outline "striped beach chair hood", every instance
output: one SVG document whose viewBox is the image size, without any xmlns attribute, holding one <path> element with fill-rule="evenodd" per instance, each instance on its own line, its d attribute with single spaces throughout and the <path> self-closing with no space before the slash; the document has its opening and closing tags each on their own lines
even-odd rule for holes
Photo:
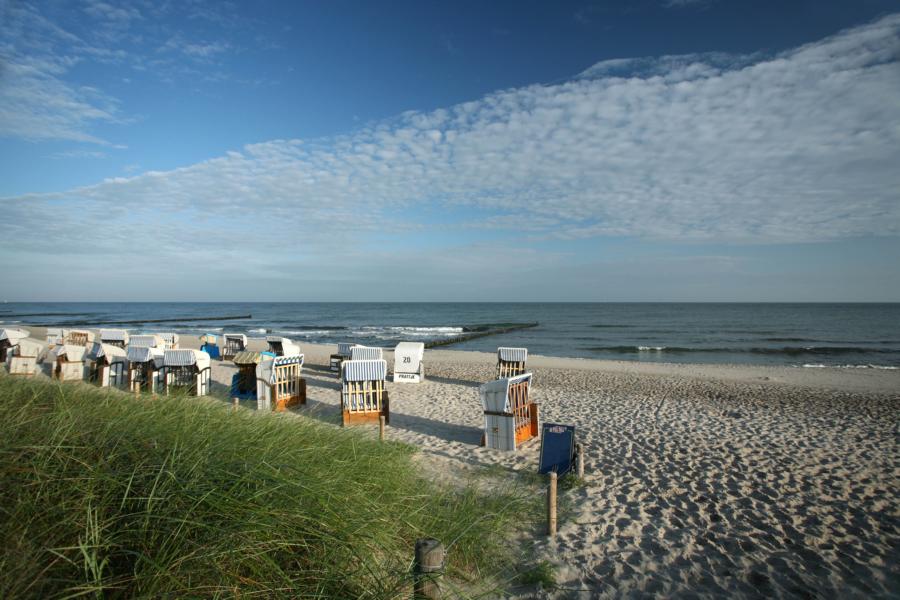
<svg viewBox="0 0 900 600">
<path fill-rule="evenodd" d="M 342 377 L 343 381 L 372 381 L 385 380 L 387 373 L 387 362 L 384 360 L 351 360 L 342 362 Z"/>
<path fill-rule="evenodd" d="M 136 363 L 145 363 L 153 361 L 154 362 L 161 363 L 164 356 L 164 352 L 163 350 L 147 346 L 128 346 L 126 357 L 129 362 Z"/>
<path fill-rule="evenodd" d="M 498 358 L 503 361 L 508 362 L 523 362 L 527 360 L 528 349 L 526 348 L 498 347 Z"/>
<path fill-rule="evenodd" d="M 381 348 L 376 347 L 354 346 L 350 348 L 350 356 L 351 360 L 379 360 L 383 359 L 383 352 Z"/>
<path fill-rule="evenodd" d="M 70 362 L 82 362 L 87 351 L 86 347 L 78 345 L 64 344 L 56 348 L 54 352 L 54 358 L 63 358 Z"/>
<path fill-rule="evenodd" d="M 165 366 L 185 366 L 196 365 L 199 370 L 204 370 L 210 366 L 210 357 L 208 353 L 193 349 L 180 349 L 176 350 L 166 350 L 164 354 Z"/>
<path fill-rule="evenodd" d="M 29 331 L 18 328 L 6 328 L 4 329 L 0 329 L 0 340 L 8 340 L 11 345 L 16 345 L 19 340 L 26 338 L 30 335 Z"/>
<path fill-rule="evenodd" d="M 161 336 L 154 334 L 148 334 L 144 335 L 132 335 L 129 339 L 129 347 L 163 347 L 165 343 Z"/>
<path fill-rule="evenodd" d="M 125 329 L 101 329 L 99 333 L 101 342 L 121 342 L 128 343 L 129 339 L 129 335 Z"/>
<path fill-rule="evenodd" d="M 256 372 L 257 378 L 262 380 L 269 384 L 276 384 L 275 375 L 275 367 L 278 367 L 293 364 L 297 364 L 302 368 L 304 361 L 304 354 L 296 354 L 266 359 L 259 363 L 256 368 Z"/>
</svg>

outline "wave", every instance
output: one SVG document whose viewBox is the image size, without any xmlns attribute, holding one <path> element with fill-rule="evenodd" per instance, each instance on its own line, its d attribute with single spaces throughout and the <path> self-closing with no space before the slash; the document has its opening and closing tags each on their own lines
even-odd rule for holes
<svg viewBox="0 0 900 600">
<path fill-rule="evenodd" d="M 867 364 L 859 365 L 853 365 L 849 364 L 843 365 L 808 364 L 807 364 L 803 364 L 801 368 L 829 368 L 852 369 L 867 369 L 890 370 L 898 370 L 900 367 L 895 366 Z"/>
<path fill-rule="evenodd" d="M 265 334 L 269 332 L 269 330 L 265 328 L 257 328 L 253 329 L 248 329 L 247 332 L 250 333 Z"/>
<path fill-rule="evenodd" d="M 665 346 L 600 346 L 587 348 L 596 352 L 605 352 L 625 354 L 654 351 L 655 352 L 680 353 L 719 353 L 738 354 L 745 353 L 769 355 L 834 355 L 857 354 L 900 354 L 900 349 L 894 348 L 887 349 L 881 348 L 871 348 L 855 346 L 786 346 L 775 348 L 756 347 L 740 348 L 716 348 Z"/>
<path fill-rule="evenodd" d="M 626 324 L 595 324 L 590 326 L 593 328 L 631 328 L 635 327 L 634 325 Z"/>
</svg>

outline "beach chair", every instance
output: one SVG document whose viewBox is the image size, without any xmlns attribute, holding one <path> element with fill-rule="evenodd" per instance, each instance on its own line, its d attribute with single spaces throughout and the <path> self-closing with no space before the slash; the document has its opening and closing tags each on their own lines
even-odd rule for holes
<svg viewBox="0 0 900 600">
<path fill-rule="evenodd" d="M 180 391 L 185 392 L 189 395 L 202 396 L 209 394 L 211 379 L 211 366 L 210 355 L 203 351 L 191 349 L 181 349 L 177 350 L 165 350 L 161 377 L 166 395 Z"/>
<path fill-rule="evenodd" d="M 247 337 L 243 334 L 227 333 L 223 335 L 223 345 L 221 355 L 221 360 L 232 360 L 237 353 L 245 351 L 247 344 Z"/>
<path fill-rule="evenodd" d="M 267 336 L 266 339 L 268 347 L 268 351 L 276 356 L 296 355 L 300 354 L 300 350 L 299 346 L 295 344 L 288 338 L 276 336 Z"/>
<path fill-rule="evenodd" d="M 498 379 L 484 384 L 479 389 L 484 415 L 484 432 L 482 438 L 482 446 L 508 451 L 515 451 L 518 446 L 532 438 L 539 436 L 539 416 L 538 405 L 530 399 L 529 395 L 532 373 L 527 373 L 516 376 Z"/>
<path fill-rule="evenodd" d="M 86 354 L 88 370 L 88 380 L 100 387 L 113 387 L 123 389 L 128 388 L 128 363 L 126 350 L 116 345 L 96 342 Z"/>
<path fill-rule="evenodd" d="M 243 351 L 237 353 L 232 360 L 237 368 L 237 372 L 232 376 L 230 392 L 231 398 L 237 398 L 242 400 L 257 399 L 257 379 L 256 370 L 259 363 L 264 359 L 260 352 Z"/>
<path fill-rule="evenodd" d="M 84 361 L 87 348 L 81 345 L 68 344 L 64 344 L 55 348 L 52 355 L 53 359 L 53 366 L 52 377 L 61 381 L 80 381 L 84 379 Z"/>
<path fill-rule="evenodd" d="M 162 353 L 166 347 L 165 342 L 161 336 L 156 334 L 143 334 L 141 335 L 132 335 L 129 339 L 128 347 L 140 347 L 157 349 Z"/>
<path fill-rule="evenodd" d="M 370 347 L 355 345 L 350 348 L 350 360 L 383 360 L 383 349 L 376 347 Z"/>
<path fill-rule="evenodd" d="M 8 352 L 6 361 L 8 373 L 14 375 L 30 376 L 36 374 L 38 362 L 42 359 L 45 353 L 45 347 L 40 341 L 29 338 L 21 338 L 15 346 Z"/>
<path fill-rule="evenodd" d="M 68 330 L 64 339 L 64 344 L 88 347 L 93 344 L 95 336 L 92 332 L 85 330 Z"/>
<path fill-rule="evenodd" d="M 344 360 L 341 366 L 342 380 L 341 400 L 342 418 L 342 424 L 345 426 L 357 423 L 378 422 L 380 416 L 385 416 L 385 422 L 389 423 L 389 402 L 388 393 L 384 386 L 387 372 L 387 363 L 383 360 Z"/>
<path fill-rule="evenodd" d="M 126 356 L 128 363 L 128 387 L 130 391 L 138 393 L 144 392 L 157 393 L 163 389 L 161 374 L 162 367 L 164 363 L 164 349 L 160 347 L 140 346 L 133 345 L 134 338 L 139 336 L 132 336 L 132 344 L 127 348 Z"/>
<path fill-rule="evenodd" d="M 178 349 L 179 337 L 176 333 L 165 332 L 156 334 L 163 340 L 165 350 L 171 350 Z"/>
<path fill-rule="evenodd" d="M 341 365 L 343 361 L 350 359 L 351 348 L 356 344 L 350 343 L 337 343 L 337 353 L 330 355 L 330 371 L 341 373 Z"/>
<path fill-rule="evenodd" d="M 51 349 L 57 346 L 64 344 L 67 330 L 60 328 L 46 328 L 46 343 L 48 344 L 48 348 Z"/>
<path fill-rule="evenodd" d="M 419 383 L 424 380 L 424 343 L 418 342 L 401 342 L 395 347 L 394 356 L 394 363 L 393 382 Z"/>
<path fill-rule="evenodd" d="M 201 345 L 200 350 L 208 354 L 211 359 L 220 359 L 220 352 L 217 343 L 217 334 L 207 333 L 200 337 L 200 343 Z"/>
<path fill-rule="evenodd" d="M 16 328 L 6 328 L 4 329 L 0 329 L 0 362 L 6 362 L 7 354 L 18 344 L 19 340 L 27 338 L 30 334 L 27 330 Z"/>
<path fill-rule="evenodd" d="M 129 335 L 127 331 L 123 329 L 101 329 L 99 333 L 100 343 L 115 346 L 123 349 L 129 344 Z"/>
<path fill-rule="evenodd" d="M 256 381 L 257 385 L 256 394 L 258 410 L 271 411 L 283 411 L 295 405 L 301 405 L 306 404 L 307 382 L 301 375 L 305 355 L 299 354 L 269 358 L 260 362 L 256 368 Z"/>
<path fill-rule="evenodd" d="M 498 347 L 497 379 L 510 377 L 522 374 L 526 372 L 527 348 L 520 348 Z"/>
</svg>

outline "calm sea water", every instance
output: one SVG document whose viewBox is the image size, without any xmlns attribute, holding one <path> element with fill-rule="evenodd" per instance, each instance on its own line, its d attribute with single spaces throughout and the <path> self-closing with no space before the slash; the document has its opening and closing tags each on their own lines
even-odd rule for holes
<svg viewBox="0 0 900 600">
<path fill-rule="evenodd" d="M 21 323 L 67 326 L 86 323 L 95 328 L 113 321 L 138 321 L 156 319 L 178 319 L 172 323 L 116 325 L 132 332 L 174 331 L 189 334 L 239 332 L 255 338 L 275 333 L 302 342 L 327 343 L 346 341 L 389 347 L 402 340 L 423 341 L 459 336 L 466 327 L 495 323 L 538 322 L 537 327 L 457 344 L 449 348 L 492 351 L 501 345 L 529 347 L 530 353 L 559 356 L 643 361 L 768 364 L 806 366 L 900 367 L 900 304 L 731 304 L 658 303 L 522 304 L 480 303 L 10 303 L 0 305 L 0 326 Z M 252 315 L 251 319 L 198 321 L 200 317 Z"/>
</svg>

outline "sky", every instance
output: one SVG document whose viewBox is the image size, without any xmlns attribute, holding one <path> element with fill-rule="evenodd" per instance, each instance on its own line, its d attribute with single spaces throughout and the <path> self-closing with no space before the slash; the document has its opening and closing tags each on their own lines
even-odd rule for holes
<svg viewBox="0 0 900 600">
<path fill-rule="evenodd" d="M 0 2 L 0 301 L 900 301 L 900 1 L 633 0 L 586 2 L 253 2 L 50 0 Z"/>
</svg>

